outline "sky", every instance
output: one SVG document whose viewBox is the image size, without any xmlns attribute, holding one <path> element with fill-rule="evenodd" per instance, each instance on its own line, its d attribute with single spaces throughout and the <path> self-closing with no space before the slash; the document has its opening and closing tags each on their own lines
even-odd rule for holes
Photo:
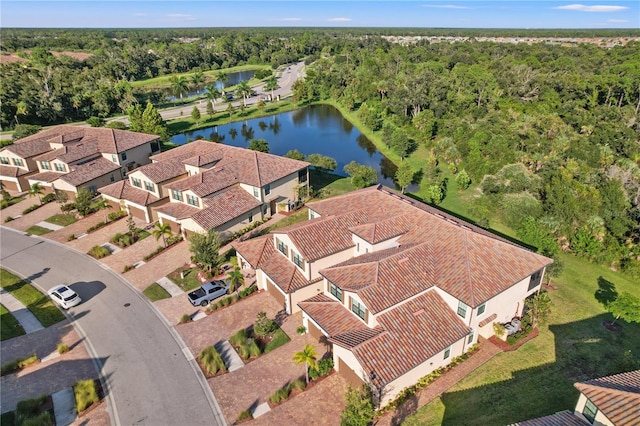
<svg viewBox="0 0 640 426">
<path fill-rule="evenodd" d="M 280 1 L 262 0 L 211 1 L 115 0 L 70 0 L 65 1 L 1 0 L 0 5 L 0 27 L 55 28 L 137 28 L 200 27 L 413 27 L 436 28 L 579 28 L 590 29 L 615 28 L 640 28 L 640 1 L 574 0 L 565 1 L 547 0 L 530 1 L 512 0 L 481 1 L 477 0 L 415 0 L 411 1 L 371 0 L 350 1 L 332 0 L 315 1 L 299 0 Z"/>
</svg>

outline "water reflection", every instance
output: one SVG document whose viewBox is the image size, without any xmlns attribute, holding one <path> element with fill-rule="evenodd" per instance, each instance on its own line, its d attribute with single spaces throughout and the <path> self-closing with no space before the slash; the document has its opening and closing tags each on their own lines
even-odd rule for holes
<svg viewBox="0 0 640 426">
<path fill-rule="evenodd" d="M 344 175 L 343 166 L 352 161 L 372 167 L 378 172 L 379 182 L 391 187 L 395 187 L 393 180 L 397 167 L 379 152 L 371 141 L 343 117 L 337 109 L 328 105 L 316 105 L 272 116 L 248 120 L 185 133 L 174 136 L 171 141 L 178 144 L 183 144 L 199 136 L 220 142 L 224 142 L 234 146 L 247 147 L 250 139 L 266 139 L 272 154 L 283 155 L 295 149 L 306 155 L 317 153 L 334 158 L 338 165 L 334 173 Z M 408 190 L 418 190 L 415 185 Z"/>
<path fill-rule="evenodd" d="M 237 85 L 240 81 L 247 81 L 254 77 L 255 71 L 243 71 L 239 72 L 228 73 L 224 82 L 220 81 L 216 81 L 214 84 L 219 90 L 223 90 L 225 87 Z M 185 95 L 183 92 L 183 99 L 205 95 L 206 90 L 202 87 L 190 89 Z M 165 99 L 173 102 L 181 98 L 175 94 L 170 87 L 165 90 Z"/>
</svg>

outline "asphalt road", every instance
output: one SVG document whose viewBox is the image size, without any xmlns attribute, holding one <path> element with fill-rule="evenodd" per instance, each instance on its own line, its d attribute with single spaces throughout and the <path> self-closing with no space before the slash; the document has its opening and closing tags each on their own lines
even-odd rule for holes
<svg viewBox="0 0 640 426">
<path fill-rule="evenodd" d="M 107 385 L 107 399 L 112 425 L 225 425 L 225 420 L 211 391 L 191 354 L 175 331 L 142 295 L 136 291 L 121 277 L 87 256 L 76 252 L 64 246 L 36 237 L 32 237 L 1 227 L 0 263 L 3 267 L 28 279 L 45 291 L 58 283 L 66 283 L 79 294 L 84 302 L 68 311 L 74 325 L 85 341 L 103 380 Z"/>
</svg>

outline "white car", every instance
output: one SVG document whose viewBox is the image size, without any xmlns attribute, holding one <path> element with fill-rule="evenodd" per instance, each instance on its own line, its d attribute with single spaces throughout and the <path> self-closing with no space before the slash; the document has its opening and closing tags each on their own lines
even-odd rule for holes
<svg viewBox="0 0 640 426">
<path fill-rule="evenodd" d="M 59 285 L 50 289 L 48 292 L 52 300 L 53 300 L 63 308 L 66 309 L 76 306 L 81 303 L 81 299 L 75 291 L 64 285 Z"/>
</svg>

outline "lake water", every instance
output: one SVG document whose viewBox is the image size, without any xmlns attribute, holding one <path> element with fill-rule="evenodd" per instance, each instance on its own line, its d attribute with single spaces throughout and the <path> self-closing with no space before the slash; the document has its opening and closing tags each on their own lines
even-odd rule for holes
<svg viewBox="0 0 640 426">
<path fill-rule="evenodd" d="M 218 81 L 215 82 L 216 87 L 221 90 L 225 87 L 236 85 L 242 81 L 247 81 L 254 77 L 255 71 L 243 71 L 237 72 L 229 73 L 225 82 L 224 83 L 224 87 L 222 82 Z M 184 99 L 195 97 L 202 95 L 206 92 L 204 88 L 200 88 L 197 90 L 190 90 L 185 96 L 184 94 Z M 167 89 L 167 94 L 166 99 L 170 101 L 174 101 L 180 98 L 173 95 L 171 89 Z"/>
<path fill-rule="evenodd" d="M 375 145 L 333 107 L 328 105 L 313 105 L 296 110 L 267 117 L 253 119 L 199 130 L 176 135 L 170 141 L 174 143 L 183 144 L 198 137 L 239 147 L 248 147 L 251 139 L 265 139 L 269 145 L 270 153 L 283 156 L 290 150 L 296 149 L 306 155 L 317 153 L 334 158 L 338 165 L 334 173 L 344 175 L 343 166 L 352 161 L 372 167 L 378 172 L 379 183 L 393 188 L 397 185 L 392 181 L 398 167 L 377 150 Z M 412 186 L 409 190 L 417 190 L 417 186 Z"/>
</svg>

